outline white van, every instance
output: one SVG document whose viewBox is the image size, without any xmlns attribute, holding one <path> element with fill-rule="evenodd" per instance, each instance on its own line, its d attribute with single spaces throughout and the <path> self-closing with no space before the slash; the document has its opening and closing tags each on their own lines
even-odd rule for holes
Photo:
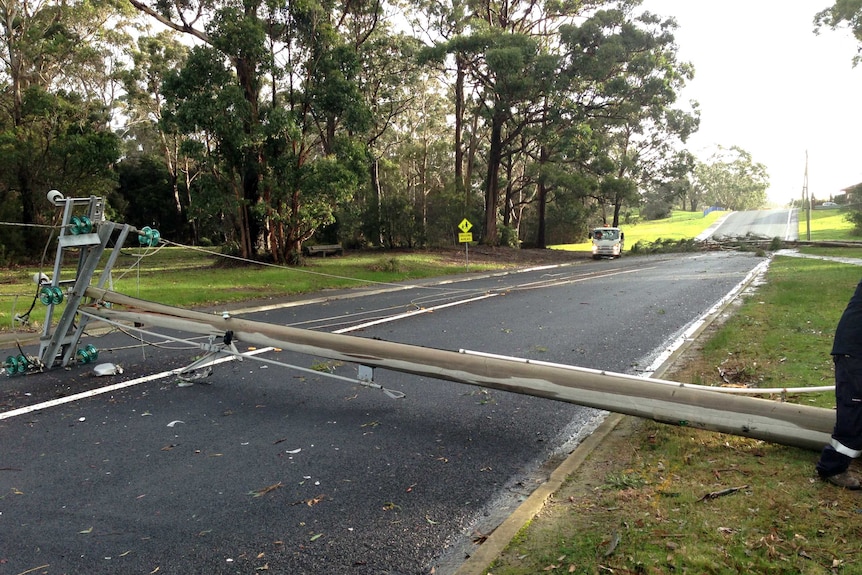
<svg viewBox="0 0 862 575">
<path fill-rule="evenodd" d="M 598 259 L 602 257 L 608 257 L 612 258 L 621 256 L 624 246 L 624 234 L 619 228 L 606 226 L 592 229 L 588 235 L 592 241 L 592 255 L 594 259 Z"/>
</svg>

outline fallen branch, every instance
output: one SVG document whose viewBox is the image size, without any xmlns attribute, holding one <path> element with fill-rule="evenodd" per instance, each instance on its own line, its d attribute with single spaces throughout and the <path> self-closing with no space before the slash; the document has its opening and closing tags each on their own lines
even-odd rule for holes
<svg viewBox="0 0 862 575">
<path fill-rule="evenodd" d="M 613 554 L 619 544 L 621 540 L 621 536 L 618 531 L 614 531 L 611 540 L 608 545 L 608 548 L 603 552 L 602 557 L 606 558 Z"/>
<path fill-rule="evenodd" d="M 748 485 L 742 485 L 744 486 L 729 488 L 722 490 L 708 493 L 701 497 L 698 501 L 702 501 L 715 499 L 722 496 L 729 495 L 748 488 Z"/>
<path fill-rule="evenodd" d="M 260 497 L 264 495 L 282 487 L 282 482 L 277 483 L 261 488 L 251 491 L 247 494 L 253 497 Z"/>
</svg>

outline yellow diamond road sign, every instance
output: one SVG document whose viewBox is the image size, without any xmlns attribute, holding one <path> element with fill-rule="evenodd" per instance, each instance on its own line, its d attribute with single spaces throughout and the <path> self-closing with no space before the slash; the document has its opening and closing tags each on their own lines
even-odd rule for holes
<svg viewBox="0 0 862 575">
<path fill-rule="evenodd" d="M 458 228 L 464 233 L 468 233 L 473 226 L 471 222 L 470 222 L 465 218 L 459 223 Z"/>
</svg>

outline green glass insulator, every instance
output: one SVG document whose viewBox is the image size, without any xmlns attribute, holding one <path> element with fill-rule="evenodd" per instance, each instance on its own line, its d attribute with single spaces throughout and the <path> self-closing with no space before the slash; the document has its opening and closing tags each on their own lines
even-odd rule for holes
<svg viewBox="0 0 862 575">
<path fill-rule="evenodd" d="M 82 348 L 76 352 L 76 356 L 79 362 L 83 364 L 88 364 L 91 360 L 90 356 L 86 349 Z"/>
<path fill-rule="evenodd" d="M 64 296 L 61 288 L 57 286 L 54 286 L 50 288 L 52 294 L 51 303 L 56 305 L 63 302 Z"/>
<path fill-rule="evenodd" d="M 45 286 L 40 289 L 39 301 L 45 305 L 49 305 L 52 304 L 54 298 L 54 294 L 52 286 Z"/>
<path fill-rule="evenodd" d="M 3 366 L 5 370 L 7 375 L 11 375 L 17 372 L 18 362 L 16 356 L 8 356 Z"/>
<path fill-rule="evenodd" d="M 90 357 L 90 361 L 97 361 L 99 353 L 97 348 L 89 343 L 84 349 Z"/>
<path fill-rule="evenodd" d="M 143 246 L 149 246 L 152 238 L 152 234 L 153 230 L 148 225 L 140 230 L 140 233 L 138 237 L 139 244 Z"/>
</svg>

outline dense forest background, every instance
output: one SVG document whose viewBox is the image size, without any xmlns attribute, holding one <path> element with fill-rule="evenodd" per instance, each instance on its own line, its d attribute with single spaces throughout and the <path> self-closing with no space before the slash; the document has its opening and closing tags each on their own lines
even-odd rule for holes
<svg viewBox="0 0 862 575">
<path fill-rule="evenodd" d="M 39 255 L 58 213 L 44 198 L 51 188 L 73 197 L 104 196 L 109 220 L 158 228 L 163 237 L 182 244 L 215 245 L 242 257 L 298 264 L 303 242 L 341 243 L 346 247 L 425 247 L 457 244 L 457 224 L 465 218 L 474 223 L 474 238 L 484 244 L 539 247 L 582 240 L 589 225 L 622 224 L 633 217 L 662 217 L 674 209 L 699 210 L 714 204 L 729 209 L 757 208 L 765 202 L 769 174 L 744 150 L 730 146 L 701 161 L 686 150 L 686 139 L 699 127 L 698 103 L 678 101 L 678 94 L 695 73 L 692 64 L 678 60 L 673 18 L 641 11 L 638 0 L 413 0 L 409 2 L 366 0 L 1 0 L 2 86 L 0 93 L 0 221 L 27 225 L 0 227 L 0 262 Z"/>
</svg>

